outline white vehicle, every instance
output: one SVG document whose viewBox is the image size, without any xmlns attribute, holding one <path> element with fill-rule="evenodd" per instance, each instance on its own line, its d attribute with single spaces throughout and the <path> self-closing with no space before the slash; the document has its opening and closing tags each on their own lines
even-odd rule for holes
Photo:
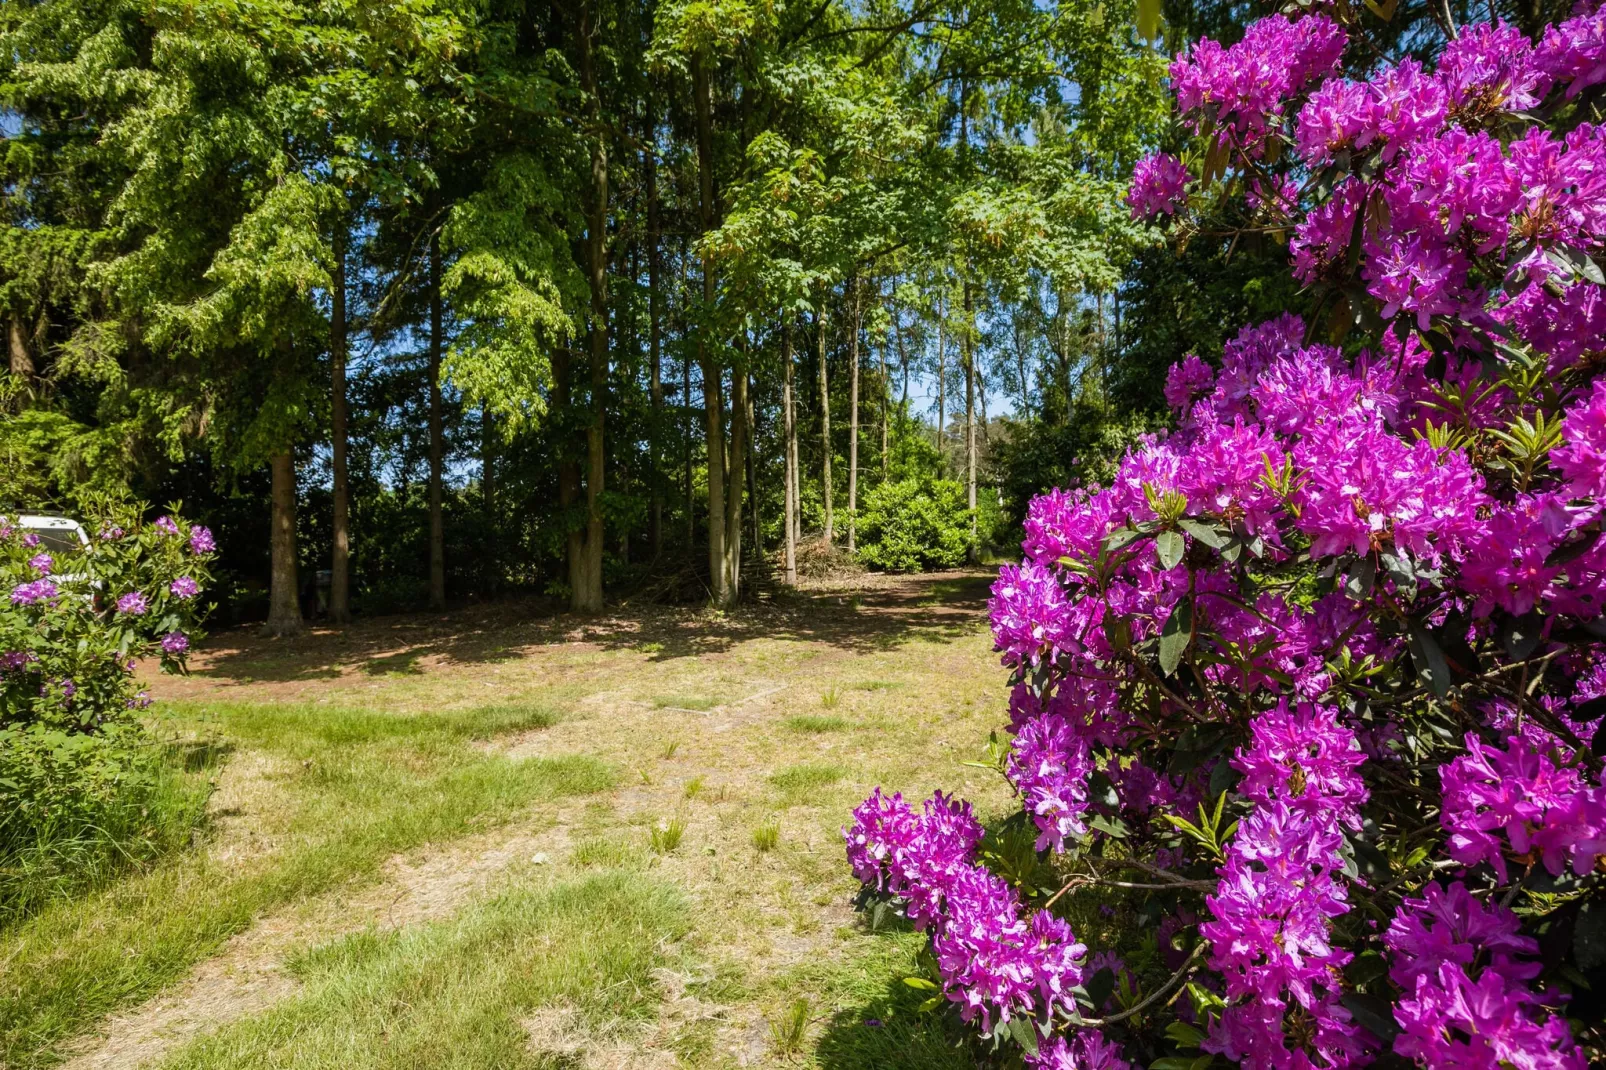
<svg viewBox="0 0 1606 1070">
<path fill-rule="evenodd" d="M 33 534 L 39 537 L 38 551 L 50 554 L 57 562 L 58 570 L 67 555 L 78 552 L 90 542 L 88 534 L 78 521 L 63 516 L 40 514 L 23 514 L 17 517 L 16 526 L 22 535 Z M 80 586 L 88 577 L 82 573 L 54 571 L 50 578 L 60 587 L 69 590 Z M 91 598 L 99 597 L 92 592 L 85 591 L 82 597 Z M 97 590 L 101 587 L 98 580 L 89 585 Z"/>
<path fill-rule="evenodd" d="M 22 514 L 17 519 L 16 527 L 23 533 L 37 535 L 40 541 L 39 550 L 55 555 L 73 553 L 88 545 L 90 540 L 82 525 L 77 521 L 66 517 L 37 514 Z"/>
</svg>

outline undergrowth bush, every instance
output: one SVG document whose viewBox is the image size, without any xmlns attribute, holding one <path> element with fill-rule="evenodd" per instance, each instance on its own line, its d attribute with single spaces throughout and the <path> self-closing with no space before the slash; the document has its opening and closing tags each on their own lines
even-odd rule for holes
<svg viewBox="0 0 1606 1070">
<path fill-rule="evenodd" d="M 120 868 L 155 857 L 186 843 L 203 814 L 207 791 L 204 780 L 184 769 L 181 757 L 154 740 L 140 720 L 149 700 L 134 673 L 141 660 L 156 659 L 165 671 L 182 671 L 190 642 L 198 636 L 199 595 L 209 578 L 205 561 L 214 549 L 210 533 L 169 516 L 144 525 L 127 509 L 108 509 L 90 524 L 91 542 L 77 551 L 43 551 L 36 536 L 0 517 L 0 721 L 0 923 L 27 913 L 50 899 L 99 882 Z"/>
<path fill-rule="evenodd" d="M 928 569 L 954 568 L 964 563 L 971 540 L 971 515 L 966 505 L 965 487 L 957 481 L 914 478 L 883 483 L 869 490 L 859 515 L 857 533 L 859 561 L 871 568 L 892 572 L 918 572 Z"/>
</svg>

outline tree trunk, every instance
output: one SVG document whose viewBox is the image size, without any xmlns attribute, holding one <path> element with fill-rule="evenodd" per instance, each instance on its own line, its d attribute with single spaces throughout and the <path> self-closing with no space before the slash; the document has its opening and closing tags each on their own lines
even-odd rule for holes
<svg viewBox="0 0 1606 1070">
<path fill-rule="evenodd" d="M 335 263 L 331 289 L 331 335 L 330 344 L 332 387 L 331 407 L 332 495 L 332 542 L 329 616 L 332 623 L 345 626 L 351 619 L 349 573 L 349 488 L 347 454 L 348 421 L 347 376 L 346 239 L 345 225 L 343 221 L 336 234 L 333 248 Z"/>
<path fill-rule="evenodd" d="M 663 532 L 664 489 L 661 470 L 661 449 L 664 430 L 661 349 L 660 232 L 655 135 L 656 119 L 648 100 L 649 124 L 642 152 L 645 175 L 648 224 L 649 342 L 651 420 L 649 431 L 650 490 L 649 543 L 651 558 L 656 561 L 662 552 Z"/>
<path fill-rule="evenodd" d="M 749 436 L 749 396 L 747 376 L 744 368 L 733 368 L 731 376 L 731 429 L 729 453 L 725 526 L 724 582 L 725 586 L 725 605 L 734 605 L 740 598 L 740 564 L 742 539 L 743 487 Z"/>
<path fill-rule="evenodd" d="M 756 451 L 755 446 L 758 433 L 755 406 L 755 386 L 751 373 L 744 374 L 746 381 L 746 435 L 747 509 L 750 520 L 750 535 L 754 552 L 761 556 L 763 551 L 758 496 Z"/>
<path fill-rule="evenodd" d="M 908 416 L 909 382 L 909 363 L 905 340 L 900 321 L 895 319 L 894 326 L 894 331 L 898 349 L 901 375 L 902 379 L 899 410 L 901 420 L 907 420 Z"/>
<path fill-rule="evenodd" d="M 490 538 L 487 547 L 487 594 L 494 597 L 499 591 L 501 572 L 500 533 L 497 515 L 497 505 L 495 485 L 496 435 L 494 412 L 489 408 L 482 406 L 481 417 L 482 506 Z"/>
<path fill-rule="evenodd" d="M 264 634 L 283 637 L 298 635 L 302 627 L 297 568 L 296 522 L 296 477 L 293 453 L 287 449 L 270 457 L 272 482 L 271 497 L 270 553 L 271 561 L 269 609 Z"/>
<path fill-rule="evenodd" d="M 945 477 L 947 473 L 947 453 L 945 445 L 945 401 L 946 365 L 945 304 L 940 291 L 938 301 L 938 383 L 936 444 L 939 454 L 939 461 Z"/>
<path fill-rule="evenodd" d="M 8 322 L 9 369 L 12 375 L 20 380 L 29 387 L 37 370 L 30 353 L 21 319 L 13 316 Z"/>
<path fill-rule="evenodd" d="M 818 372 L 821 412 L 822 434 L 822 488 L 824 520 L 823 531 L 824 542 L 829 546 L 834 540 L 834 522 L 832 492 L 830 405 L 827 360 L 827 350 L 824 305 L 825 295 L 822 291 L 819 310 L 816 315 L 816 322 L 818 338 Z"/>
<path fill-rule="evenodd" d="M 695 502 L 693 481 L 692 426 L 683 427 L 684 495 L 684 543 L 686 554 L 691 555 L 694 545 Z M 682 423 L 687 423 L 692 419 L 691 380 L 692 361 L 683 357 L 682 362 L 683 382 L 682 405 Z"/>
<path fill-rule="evenodd" d="M 1027 373 L 1026 352 L 1021 333 L 1018 317 L 1013 317 L 1012 330 L 1014 336 L 1022 404 L 1021 413 L 1023 418 L 1030 418 L 1030 400 Z"/>
<path fill-rule="evenodd" d="M 977 542 L 977 471 L 975 405 L 975 354 L 973 332 L 973 304 L 971 287 L 967 278 L 963 286 L 963 295 L 965 319 L 963 326 L 962 347 L 966 385 L 966 435 L 967 501 L 970 512 L 971 537 L 967 557 L 971 564 L 979 563 L 979 548 Z"/>
<path fill-rule="evenodd" d="M 573 592 L 584 579 L 578 574 L 584 551 L 582 526 L 576 522 L 574 512 L 580 496 L 581 484 L 581 468 L 574 451 L 575 443 L 569 435 L 559 437 L 556 447 L 558 487 L 560 510 L 565 528 L 565 556 L 572 602 Z M 552 408 L 558 411 L 566 410 L 573 401 L 573 352 L 566 344 L 554 348 L 551 361 L 553 375 Z"/>
<path fill-rule="evenodd" d="M 796 587 L 797 581 L 796 555 L 797 541 L 798 485 L 797 481 L 798 451 L 796 417 L 795 410 L 791 318 L 790 312 L 782 309 L 781 356 L 783 371 L 782 393 L 784 446 L 784 555 L 785 583 Z"/>
<path fill-rule="evenodd" d="M 430 239 L 428 272 L 429 328 L 428 374 L 429 408 L 429 484 L 428 489 L 429 521 L 429 607 L 434 610 L 443 610 L 446 606 L 445 583 L 443 502 L 444 456 L 442 401 L 440 387 L 440 368 L 443 344 L 442 306 L 440 292 L 440 259 L 438 234 Z"/>
<path fill-rule="evenodd" d="M 888 359 L 890 347 L 888 340 L 883 339 L 880 351 L 880 383 L 879 390 L 881 414 L 881 478 L 883 482 L 888 478 L 889 464 L 889 429 L 890 383 L 888 368 Z M 892 319 L 892 329 L 896 334 L 896 320 Z"/>
<path fill-rule="evenodd" d="M 704 381 L 703 386 L 708 483 L 708 553 L 711 595 L 717 606 L 732 604 L 735 597 L 726 584 L 726 538 L 739 539 L 739 534 L 726 531 L 726 470 L 721 389 L 721 371 L 703 330 L 697 332 L 697 350 Z M 697 52 L 691 60 L 699 173 L 699 201 L 700 221 L 705 234 L 715 228 L 711 84 L 705 57 Z M 703 301 L 705 312 L 712 309 L 717 291 L 711 254 L 705 250 L 702 263 Z"/>
<path fill-rule="evenodd" d="M 848 503 L 848 526 L 847 549 L 850 554 L 856 552 L 856 524 L 859 426 L 860 340 L 860 304 L 861 296 L 857 276 L 850 281 L 851 292 L 850 375 L 850 425 L 849 448 Z"/>
<path fill-rule="evenodd" d="M 602 508 L 605 474 L 605 425 L 609 363 L 606 278 L 608 252 L 607 247 L 608 170 L 606 138 L 601 130 L 598 88 L 594 62 L 592 37 L 596 30 L 593 4 L 582 5 L 577 21 L 577 39 L 581 84 L 587 95 L 587 109 L 595 129 L 590 156 L 592 202 L 588 205 L 586 246 L 591 319 L 590 330 L 590 417 L 586 430 L 587 455 L 585 496 L 586 506 L 585 532 L 581 544 L 581 562 L 571 594 L 571 607 L 575 612 L 594 613 L 603 609 L 602 567 L 604 530 Z"/>
</svg>

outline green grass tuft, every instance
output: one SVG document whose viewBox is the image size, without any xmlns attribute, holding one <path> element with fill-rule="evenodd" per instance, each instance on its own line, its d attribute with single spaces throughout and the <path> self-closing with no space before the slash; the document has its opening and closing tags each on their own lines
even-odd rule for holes
<svg viewBox="0 0 1606 1070">
<path fill-rule="evenodd" d="M 787 767 L 772 773 L 769 779 L 772 785 L 789 796 L 801 796 L 818 789 L 834 785 L 846 775 L 846 770 L 841 765 L 805 763 Z"/>
<path fill-rule="evenodd" d="M 585 868 L 623 868 L 635 859 L 635 852 L 629 845 L 617 840 L 600 837 L 593 837 L 577 842 L 571 852 L 571 860 L 574 865 Z"/>
<path fill-rule="evenodd" d="M 779 1053 L 785 1055 L 794 1055 L 802 1050 L 809 1022 L 810 1005 L 808 999 L 800 998 L 791 1002 L 783 1012 L 770 1021 L 771 1046 Z"/>
<path fill-rule="evenodd" d="M 699 711 L 707 711 L 719 704 L 719 699 L 710 696 L 677 694 L 654 697 L 653 704 L 656 708 L 684 709 Z"/>
<path fill-rule="evenodd" d="M 780 830 L 778 821 L 772 820 L 758 826 L 752 831 L 752 843 L 755 849 L 761 853 L 765 853 L 772 850 L 778 845 Z"/>
<path fill-rule="evenodd" d="M 842 730 L 849 724 L 843 717 L 826 715 L 794 715 L 786 719 L 783 723 L 787 728 L 795 732 L 807 734 L 820 734 Z"/>
<path fill-rule="evenodd" d="M 681 843 L 687 826 L 685 819 L 677 817 L 660 824 L 653 825 L 649 830 L 649 844 L 654 853 L 665 854 L 675 851 Z"/>
</svg>

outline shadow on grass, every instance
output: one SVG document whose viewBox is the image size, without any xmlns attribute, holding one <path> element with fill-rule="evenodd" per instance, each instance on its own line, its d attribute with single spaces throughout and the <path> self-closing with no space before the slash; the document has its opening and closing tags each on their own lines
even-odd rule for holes
<svg viewBox="0 0 1606 1070">
<path fill-rule="evenodd" d="M 657 662 L 725 652 L 742 643 L 759 639 L 779 639 L 823 644 L 856 653 L 886 650 L 921 641 L 946 642 L 970 633 L 984 620 L 992 572 L 963 572 L 885 579 L 859 590 L 784 591 L 773 598 L 721 614 L 694 607 L 623 606 L 593 618 L 554 612 L 548 599 L 469 607 L 448 613 L 423 613 L 363 620 L 343 630 L 317 627 L 294 639 L 262 639 L 253 626 L 215 634 L 202 648 L 204 658 L 192 668 L 197 676 L 233 682 L 312 682 L 355 670 L 371 675 L 422 673 L 424 659 L 449 664 L 487 664 L 524 656 L 556 644 L 587 644 L 602 650 L 638 649 Z"/>
<path fill-rule="evenodd" d="M 823 1070 L 972 1070 L 1000 1065 L 975 1039 L 974 1031 L 962 1026 L 948 1007 L 925 1013 L 919 1009 L 929 994 L 906 986 L 899 976 L 888 978 L 884 993 L 860 1005 L 840 1010 L 829 1018 L 818 1036 L 814 1058 Z"/>
</svg>

